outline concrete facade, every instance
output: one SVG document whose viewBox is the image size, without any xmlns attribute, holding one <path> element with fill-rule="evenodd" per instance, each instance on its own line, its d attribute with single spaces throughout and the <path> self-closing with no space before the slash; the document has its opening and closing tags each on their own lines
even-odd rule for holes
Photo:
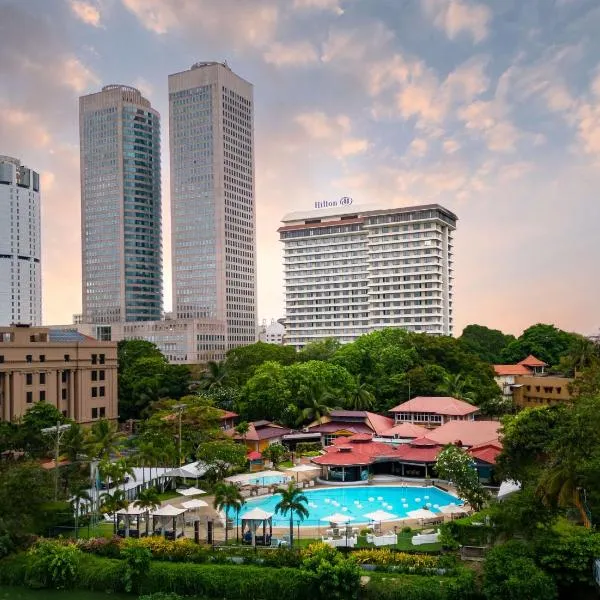
<svg viewBox="0 0 600 600">
<path fill-rule="evenodd" d="M 559 403 L 568 403 L 572 401 L 572 397 L 569 390 L 569 386 L 574 380 L 569 378 L 546 375 L 535 375 L 516 375 L 514 378 L 514 383 L 511 387 L 513 401 L 518 408 L 522 408 L 553 405 Z"/>
<path fill-rule="evenodd" d="M 79 423 L 90 423 L 101 418 L 115 420 L 118 416 L 117 364 L 117 344 L 109 342 L 100 342 L 73 331 L 52 330 L 44 327 L 0 327 L 0 420 L 9 421 L 18 420 L 35 402 L 44 401 L 53 405 L 67 417 Z"/>
</svg>

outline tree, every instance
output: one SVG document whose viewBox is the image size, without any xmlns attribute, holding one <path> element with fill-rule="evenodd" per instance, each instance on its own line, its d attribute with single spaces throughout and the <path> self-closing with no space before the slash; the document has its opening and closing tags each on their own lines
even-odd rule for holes
<svg viewBox="0 0 600 600">
<path fill-rule="evenodd" d="M 34 404 L 23 416 L 20 434 L 24 449 L 34 456 L 45 456 L 51 448 L 51 439 L 42 433 L 42 429 L 56 426 L 57 422 L 65 423 L 66 419 L 56 407 L 46 402 L 41 401 Z"/>
<path fill-rule="evenodd" d="M 502 361 L 502 351 L 511 343 L 516 340 L 513 335 L 507 335 L 499 330 L 493 329 L 480 325 L 473 324 L 465 327 L 459 339 L 466 349 L 479 357 L 483 361 L 490 364 L 500 364 Z"/>
<path fill-rule="evenodd" d="M 86 437 L 86 433 L 82 426 L 77 423 L 71 423 L 70 428 L 64 433 L 63 442 L 66 454 L 68 458 L 72 463 L 83 459 L 87 459 L 88 445 Z"/>
<path fill-rule="evenodd" d="M 215 488 L 214 502 L 213 503 L 214 508 L 220 511 L 224 509 L 226 518 L 225 531 L 225 542 L 228 542 L 228 529 L 227 522 L 229 518 L 229 513 L 232 508 L 238 515 L 245 502 L 245 501 L 236 485 L 232 484 L 219 483 Z"/>
<path fill-rule="evenodd" d="M 207 467 L 207 471 L 206 476 L 216 481 L 222 480 L 232 468 L 241 467 L 245 466 L 247 461 L 245 445 L 238 444 L 229 439 L 224 439 L 201 443 L 196 450 L 196 458 L 204 463 Z"/>
<path fill-rule="evenodd" d="M 368 385 L 361 381 L 361 375 L 359 374 L 354 378 L 352 387 L 349 391 L 345 398 L 347 408 L 359 411 L 371 410 L 375 404 L 375 399 Z"/>
<path fill-rule="evenodd" d="M 295 515 L 301 522 L 310 514 L 306 507 L 308 500 L 301 490 L 296 487 L 294 482 L 291 480 L 286 488 L 278 488 L 275 492 L 280 494 L 281 498 L 275 507 L 275 513 L 283 516 L 290 515 L 290 546 L 293 546 L 293 521 Z"/>
<path fill-rule="evenodd" d="M 206 369 L 202 375 L 200 386 L 203 389 L 210 390 L 223 387 L 227 378 L 227 369 L 226 364 L 222 361 L 217 362 L 215 361 L 208 361 Z"/>
<path fill-rule="evenodd" d="M 330 361 L 336 353 L 341 348 L 341 344 L 336 338 L 325 338 L 325 339 L 312 342 L 308 344 L 298 353 L 297 358 L 299 362 L 305 362 L 313 360 L 322 361 Z"/>
<path fill-rule="evenodd" d="M 147 511 L 153 511 L 161 505 L 160 497 L 156 488 L 151 487 L 142 490 L 139 492 L 137 497 L 133 504 L 138 507 Z M 149 525 L 149 518 L 146 518 L 146 535 L 148 535 Z"/>
<path fill-rule="evenodd" d="M 474 404 L 476 400 L 474 392 L 468 390 L 470 383 L 469 381 L 463 378 L 462 373 L 454 374 L 446 373 L 443 382 L 438 387 L 436 391 L 441 394 L 448 396 Z"/>
<path fill-rule="evenodd" d="M 246 441 L 246 437 L 249 431 L 250 427 L 248 422 L 246 421 L 241 421 L 236 427 L 235 425 L 235 430 L 237 434 L 241 436 L 244 443 L 244 445 Z"/>
<path fill-rule="evenodd" d="M 573 334 L 571 345 L 566 355 L 562 356 L 559 364 L 557 370 L 566 375 L 572 377 L 589 369 L 597 367 L 600 360 L 600 346 L 587 338 L 577 334 Z"/>
<path fill-rule="evenodd" d="M 274 468 L 278 468 L 277 467 L 279 463 L 286 454 L 287 452 L 286 448 L 282 445 L 278 443 L 274 443 L 276 444 L 271 444 L 264 450 L 262 454 L 269 459 L 272 463 Z"/>
<path fill-rule="evenodd" d="M 82 502 L 91 503 L 92 498 L 91 497 L 86 486 L 79 484 L 71 488 L 70 492 L 71 496 L 70 502 L 75 516 L 75 538 L 77 539 L 78 535 L 80 511 Z"/>
<path fill-rule="evenodd" d="M 256 369 L 254 374 L 243 387 L 241 394 L 241 413 L 244 419 L 251 420 L 257 420 L 264 419 L 272 421 L 276 421 L 280 419 L 291 398 L 291 392 L 286 377 L 285 369 L 279 362 L 267 361 Z"/>
<path fill-rule="evenodd" d="M 521 336 L 507 346 L 502 352 L 503 363 L 514 364 L 522 360 L 531 354 L 551 366 L 558 365 L 562 357 L 568 354 L 577 335 L 560 330 L 553 325 L 545 324 L 536 324 L 525 330 Z"/>
<path fill-rule="evenodd" d="M 291 346 L 283 346 L 275 344 L 270 344 L 262 342 L 239 347 L 232 349 L 227 352 L 225 364 L 230 381 L 241 387 L 245 385 L 254 375 L 259 368 L 268 362 L 273 362 L 283 366 L 291 364 L 296 361 L 297 357 L 296 350 Z"/>
<path fill-rule="evenodd" d="M 480 510 L 487 501 L 489 494 L 480 483 L 478 474 L 472 457 L 459 447 L 452 445 L 447 445 L 439 454 L 436 461 L 436 470 L 439 477 L 453 482 L 456 487 L 459 496 L 464 499 L 476 510 Z"/>
<path fill-rule="evenodd" d="M 306 396 L 303 400 L 303 405 L 304 407 L 301 412 L 301 422 L 309 422 L 316 421 L 320 424 L 323 417 L 329 414 L 332 408 L 330 405 L 333 398 L 332 394 L 324 389 L 313 386 L 308 391 Z"/>
<path fill-rule="evenodd" d="M 100 499 L 101 505 L 101 512 L 111 514 L 113 514 L 118 511 L 127 507 L 128 503 L 127 497 L 124 491 L 120 489 L 117 489 L 112 493 L 107 492 L 101 495 Z"/>
<path fill-rule="evenodd" d="M 115 455 L 120 455 L 120 451 L 125 437 L 118 429 L 117 424 L 105 419 L 102 419 L 93 423 L 89 431 L 87 443 L 88 445 L 88 453 L 91 458 L 105 459 Z"/>
</svg>

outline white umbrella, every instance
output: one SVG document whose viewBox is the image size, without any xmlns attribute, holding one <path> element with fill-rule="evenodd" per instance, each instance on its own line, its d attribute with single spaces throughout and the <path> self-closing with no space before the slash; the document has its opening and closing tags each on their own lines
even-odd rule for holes
<svg viewBox="0 0 600 600">
<path fill-rule="evenodd" d="M 209 506 L 210 505 L 206 502 L 202 500 L 198 499 L 194 499 L 180 503 L 182 507 L 188 509 L 196 509 Z"/>
<path fill-rule="evenodd" d="M 444 514 L 450 515 L 455 514 L 464 514 L 468 512 L 464 507 L 456 505 L 445 505 L 439 507 L 440 512 Z"/>
<path fill-rule="evenodd" d="M 504 500 L 507 497 L 521 489 L 521 484 L 512 480 L 502 480 L 498 493 L 497 498 L 500 501 Z"/>
<path fill-rule="evenodd" d="M 255 508 L 242 515 L 242 520 L 264 520 L 268 519 L 272 517 L 274 513 L 267 512 L 259 508 Z"/>
<path fill-rule="evenodd" d="M 167 505 L 162 506 L 151 513 L 152 516 L 161 517 L 171 517 L 178 516 L 186 512 L 186 508 L 177 508 L 170 504 L 165 504 Z"/>
<path fill-rule="evenodd" d="M 407 513 L 407 517 L 413 519 L 422 519 L 431 518 L 436 516 L 432 511 L 420 508 L 416 510 L 408 511 Z"/>
<path fill-rule="evenodd" d="M 376 510 L 376 511 L 363 515 L 370 520 L 379 522 L 383 521 L 392 520 L 398 519 L 398 516 L 388 512 L 381 510 Z"/>
<path fill-rule="evenodd" d="M 354 520 L 354 518 L 348 515 L 343 514 L 339 513 L 334 514 L 327 517 L 324 517 L 320 520 L 324 521 L 331 522 L 329 523 L 343 524 L 348 522 Z"/>
<path fill-rule="evenodd" d="M 176 490 L 177 493 L 184 496 L 191 496 L 204 494 L 206 493 L 205 491 L 195 487 L 192 487 L 188 488 L 181 488 Z"/>
</svg>

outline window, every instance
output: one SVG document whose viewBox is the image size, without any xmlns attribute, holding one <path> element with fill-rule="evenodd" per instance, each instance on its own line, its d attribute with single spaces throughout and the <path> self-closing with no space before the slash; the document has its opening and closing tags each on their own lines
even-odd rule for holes
<svg viewBox="0 0 600 600">
<path fill-rule="evenodd" d="M 69 354 L 65 354 L 64 356 L 64 360 L 65 362 L 69 362 L 70 360 L 70 356 Z"/>
<path fill-rule="evenodd" d="M 92 419 L 97 419 L 98 417 L 98 408 L 92 408 L 91 415 L 92 413 Z"/>
<path fill-rule="evenodd" d="M 104 381 L 105 379 L 105 370 L 100 370 L 99 373 L 99 379 L 100 381 Z"/>
<path fill-rule="evenodd" d="M 40 402 L 42 402 L 46 400 L 46 392 L 43 390 L 42 389 L 39 393 L 39 398 Z"/>
<path fill-rule="evenodd" d="M 100 407 L 99 412 L 100 419 L 101 418 L 105 418 L 106 412 L 106 411 L 105 407 Z"/>
<path fill-rule="evenodd" d="M 4 363 L 4 355 L 0 355 L 0 363 Z"/>
<path fill-rule="evenodd" d="M 100 354 L 99 357 L 99 363 L 101 364 L 105 364 L 105 354 Z"/>
<path fill-rule="evenodd" d="M 28 404 L 33 402 L 33 392 L 29 391 L 26 394 L 26 401 Z"/>
<path fill-rule="evenodd" d="M 33 376 L 31 373 L 27 373 L 26 376 L 26 385 L 32 385 L 33 381 Z"/>
<path fill-rule="evenodd" d="M 62 400 L 66 400 L 67 398 L 67 391 L 66 389 L 62 389 L 61 392 L 61 396 Z"/>
<path fill-rule="evenodd" d="M 39 357 L 39 361 L 41 362 L 45 362 L 45 355 L 40 355 Z"/>
<path fill-rule="evenodd" d="M 98 388 L 96 387 L 92 387 L 91 389 L 91 393 L 92 397 L 97 397 L 98 395 Z"/>
<path fill-rule="evenodd" d="M 98 358 L 97 354 L 92 354 L 91 357 L 91 363 L 93 364 L 97 364 L 97 360 Z"/>
<path fill-rule="evenodd" d="M 26 362 L 31 363 L 32 361 L 32 355 L 26 355 Z"/>
<path fill-rule="evenodd" d="M 100 397 L 104 397 L 105 395 L 105 388 L 104 386 L 100 386 L 99 389 L 99 395 Z"/>
<path fill-rule="evenodd" d="M 62 410 L 62 413 L 65 418 L 67 415 L 67 410 Z"/>
<path fill-rule="evenodd" d="M 40 385 L 45 385 L 46 381 L 46 373 L 40 373 L 39 376 L 39 381 Z"/>
<path fill-rule="evenodd" d="M 67 371 L 62 371 L 61 376 L 61 381 L 62 383 L 66 383 L 67 381 Z"/>
<path fill-rule="evenodd" d="M 98 379 L 98 371 L 94 370 L 92 371 L 91 372 L 91 380 L 93 381 L 97 381 Z"/>
</svg>

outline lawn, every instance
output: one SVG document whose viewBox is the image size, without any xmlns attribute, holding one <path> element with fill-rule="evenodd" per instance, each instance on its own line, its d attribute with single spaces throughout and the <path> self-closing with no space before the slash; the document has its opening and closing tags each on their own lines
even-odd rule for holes
<svg viewBox="0 0 600 600">
<path fill-rule="evenodd" d="M 398 540 L 396 545 L 392 546 L 386 546 L 386 548 L 391 548 L 402 551 L 410 551 L 423 553 L 436 552 L 440 552 L 442 548 L 441 543 L 425 544 L 417 546 L 412 545 L 411 539 L 414 534 L 418 532 L 412 531 L 410 532 L 398 532 Z M 312 538 L 303 538 L 301 534 L 299 539 L 295 536 L 294 544 L 300 547 L 305 547 L 319 540 Z M 366 542 L 366 536 L 359 536 L 357 546 L 359 548 L 371 548 L 375 546 Z"/>
<path fill-rule="evenodd" d="M 95 592 L 75 590 L 74 591 L 60 590 L 49 590 L 45 589 L 39 590 L 35 590 L 23 587 L 0 586 L 0 600 L 132 600 L 135 596 L 123 594 L 108 594 L 100 592 Z"/>
</svg>

